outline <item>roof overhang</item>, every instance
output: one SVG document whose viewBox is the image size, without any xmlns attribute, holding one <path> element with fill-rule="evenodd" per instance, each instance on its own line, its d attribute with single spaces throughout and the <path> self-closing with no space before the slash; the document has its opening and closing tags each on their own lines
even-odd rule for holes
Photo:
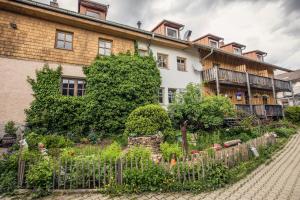
<svg viewBox="0 0 300 200">
<path fill-rule="evenodd" d="M 220 47 L 222 48 L 223 47 L 230 46 L 230 45 L 234 47 L 241 48 L 245 48 L 246 46 L 242 44 L 235 42 L 230 42 L 232 43 L 225 44 Z"/>
<path fill-rule="evenodd" d="M 225 40 L 224 39 L 224 38 L 211 34 L 207 34 L 205 35 L 200 37 L 194 40 L 193 42 L 195 42 L 204 38 L 207 37 L 214 40 L 219 41 Z"/>
<path fill-rule="evenodd" d="M 185 27 L 183 26 L 185 25 L 181 24 L 167 20 L 163 19 L 165 20 L 163 20 L 151 30 L 151 32 L 155 31 L 157 28 L 163 24 L 169 27 L 171 27 L 177 29 L 181 29 Z"/>
</svg>

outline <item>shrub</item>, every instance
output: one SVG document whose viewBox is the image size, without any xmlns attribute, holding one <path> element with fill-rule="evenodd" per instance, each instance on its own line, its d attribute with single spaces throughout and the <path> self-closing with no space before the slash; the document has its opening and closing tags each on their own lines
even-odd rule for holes
<svg viewBox="0 0 300 200">
<path fill-rule="evenodd" d="M 133 159 L 147 160 L 147 161 L 149 160 L 151 155 L 151 151 L 147 148 L 142 146 L 138 146 L 130 148 L 126 154 L 125 155 L 127 160 L 135 160 Z"/>
<path fill-rule="evenodd" d="M 10 121 L 6 123 L 5 126 L 5 133 L 9 134 L 10 135 L 16 135 L 16 133 L 18 129 L 16 126 L 14 121 Z"/>
<path fill-rule="evenodd" d="M 127 120 L 126 123 L 125 135 L 134 136 L 148 135 L 152 135 L 157 134 L 159 131 L 163 134 L 167 132 L 171 127 L 171 122 L 165 109 L 163 108 L 159 105 L 150 105 L 152 104 L 144 106 L 139 107 L 132 111 Z"/>
<path fill-rule="evenodd" d="M 156 103 L 158 100 L 158 91 L 161 83 L 159 71 L 152 56 L 141 57 L 137 55 L 127 55 L 108 56 L 100 57 L 95 60 L 91 66 L 83 69 L 86 76 L 87 86 L 87 95 L 86 116 L 94 131 L 98 132 L 102 135 L 115 135 L 124 132 L 124 125 L 129 113 L 138 107 L 147 104 Z"/>
<path fill-rule="evenodd" d="M 121 146 L 116 142 L 113 143 L 104 149 L 101 153 L 101 157 L 102 159 L 107 161 L 111 160 L 114 161 L 118 158 L 120 157 L 121 153 L 122 149 L 121 151 Z"/>
<path fill-rule="evenodd" d="M 213 189 L 221 187 L 228 183 L 229 183 L 231 177 L 228 169 L 225 165 L 221 164 L 212 164 L 208 169 L 206 172 L 205 181 L 205 187 Z"/>
<path fill-rule="evenodd" d="M 286 108 L 284 112 L 285 112 L 285 115 L 286 119 L 294 123 L 299 124 L 300 122 L 300 106 L 291 106 L 287 108 Z"/>
<path fill-rule="evenodd" d="M 12 193 L 17 187 L 17 179 L 18 161 L 18 157 L 16 153 L 9 156 L 8 155 L 4 156 L 4 159 L 1 159 L 0 162 L 0 194 L 7 193 Z"/>
<path fill-rule="evenodd" d="M 48 194 L 49 194 L 52 181 L 53 163 L 50 161 L 45 159 L 41 159 L 40 161 L 31 166 L 28 170 L 26 174 L 26 180 L 29 186 L 32 187 L 38 196 L 44 196 Z"/>
<path fill-rule="evenodd" d="M 26 141 L 28 145 L 29 150 L 37 150 L 38 148 L 38 142 L 39 144 L 42 140 L 42 136 L 37 134 L 33 132 L 29 133 L 25 138 L 26 138 Z"/>
<path fill-rule="evenodd" d="M 181 158 L 183 154 L 182 149 L 178 144 L 170 144 L 166 142 L 160 145 L 160 149 L 162 153 L 162 155 L 165 160 L 169 160 L 174 156 L 176 156 L 176 158 Z"/>
<path fill-rule="evenodd" d="M 284 137 L 287 138 L 291 135 L 296 133 L 296 130 L 292 128 L 287 128 L 281 127 L 283 128 L 278 128 L 274 129 L 275 133 L 280 137 Z"/>
<path fill-rule="evenodd" d="M 72 141 L 65 137 L 58 135 L 44 135 L 46 136 L 35 134 L 37 133 L 32 132 L 26 136 L 26 140 L 29 148 L 29 150 L 37 150 L 38 148 L 38 143 L 42 143 L 46 146 L 45 147 L 49 149 L 54 148 L 62 148 L 71 147 L 75 144 Z"/>
</svg>

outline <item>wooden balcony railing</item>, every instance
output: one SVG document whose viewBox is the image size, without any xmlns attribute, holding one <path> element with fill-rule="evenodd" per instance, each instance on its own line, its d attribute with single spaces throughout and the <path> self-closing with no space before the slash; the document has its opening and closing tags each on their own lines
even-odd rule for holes
<svg viewBox="0 0 300 200">
<path fill-rule="evenodd" d="M 202 78 L 204 82 L 210 82 L 218 80 L 220 84 L 224 84 L 241 85 L 247 86 L 247 74 L 244 72 L 238 72 L 236 71 L 219 68 L 211 68 L 206 70 L 202 71 Z M 291 91 L 291 87 L 289 82 L 281 80 L 275 79 L 274 78 L 272 82 L 272 78 L 264 77 L 251 74 L 249 74 L 249 81 L 250 87 L 263 89 L 272 90 L 273 88 L 273 81 L 274 83 L 274 87 L 275 91 L 279 92 L 280 91 Z"/>
<path fill-rule="evenodd" d="M 261 118 L 270 117 L 282 117 L 283 115 L 283 110 L 281 105 L 252 105 L 252 107 L 253 113 L 251 113 L 251 106 L 247 104 L 237 104 L 236 106 L 236 110 L 239 111 L 244 112 L 249 114 L 254 114 L 259 117 Z"/>
</svg>

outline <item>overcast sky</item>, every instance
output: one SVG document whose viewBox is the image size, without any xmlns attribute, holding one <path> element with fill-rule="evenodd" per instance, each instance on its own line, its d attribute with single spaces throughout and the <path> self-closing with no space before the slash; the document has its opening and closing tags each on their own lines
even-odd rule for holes
<svg viewBox="0 0 300 200">
<path fill-rule="evenodd" d="M 143 24 L 142 28 L 146 30 L 150 30 L 163 19 L 174 21 L 185 25 L 185 30 L 189 29 L 193 31 L 192 35 L 192 39 L 196 38 L 207 33 L 211 33 L 223 37 L 226 43 L 234 41 L 246 45 L 246 51 L 258 49 L 269 53 L 264 61 L 292 69 L 300 69 L 300 0 L 94 0 L 98 3 L 109 4 L 108 19 L 109 20 L 132 26 L 136 26 L 136 21 L 141 20 Z M 77 0 L 58 0 L 59 6 L 66 9 L 77 11 Z M 48 4 L 50 0 L 36 0 Z"/>
</svg>

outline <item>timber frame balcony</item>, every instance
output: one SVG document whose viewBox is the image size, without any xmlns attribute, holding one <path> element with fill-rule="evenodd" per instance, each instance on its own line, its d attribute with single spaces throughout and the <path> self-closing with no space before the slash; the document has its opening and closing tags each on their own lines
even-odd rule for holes
<svg viewBox="0 0 300 200">
<path fill-rule="evenodd" d="M 235 106 L 237 111 L 239 111 L 250 114 L 254 114 L 258 117 L 260 118 L 277 117 L 283 117 L 283 109 L 281 105 L 258 105 L 240 104 L 236 104 Z"/>
<path fill-rule="evenodd" d="M 203 82 L 216 82 L 217 84 L 217 91 L 220 83 L 221 84 L 232 85 L 237 85 L 242 86 L 267 90 L 273 90 L 274 94 L 276 92 L 281 92 L 285 91 L 290 92 L 292 91 L 291 85 L 289 81 L 285 81 L 277 79 L 249 74 L 246 72 L 240 72 L 226 69 L 218 68 L 220 67 L 215 67 L 202 71 L 202 78 Z"/>
</svg>

